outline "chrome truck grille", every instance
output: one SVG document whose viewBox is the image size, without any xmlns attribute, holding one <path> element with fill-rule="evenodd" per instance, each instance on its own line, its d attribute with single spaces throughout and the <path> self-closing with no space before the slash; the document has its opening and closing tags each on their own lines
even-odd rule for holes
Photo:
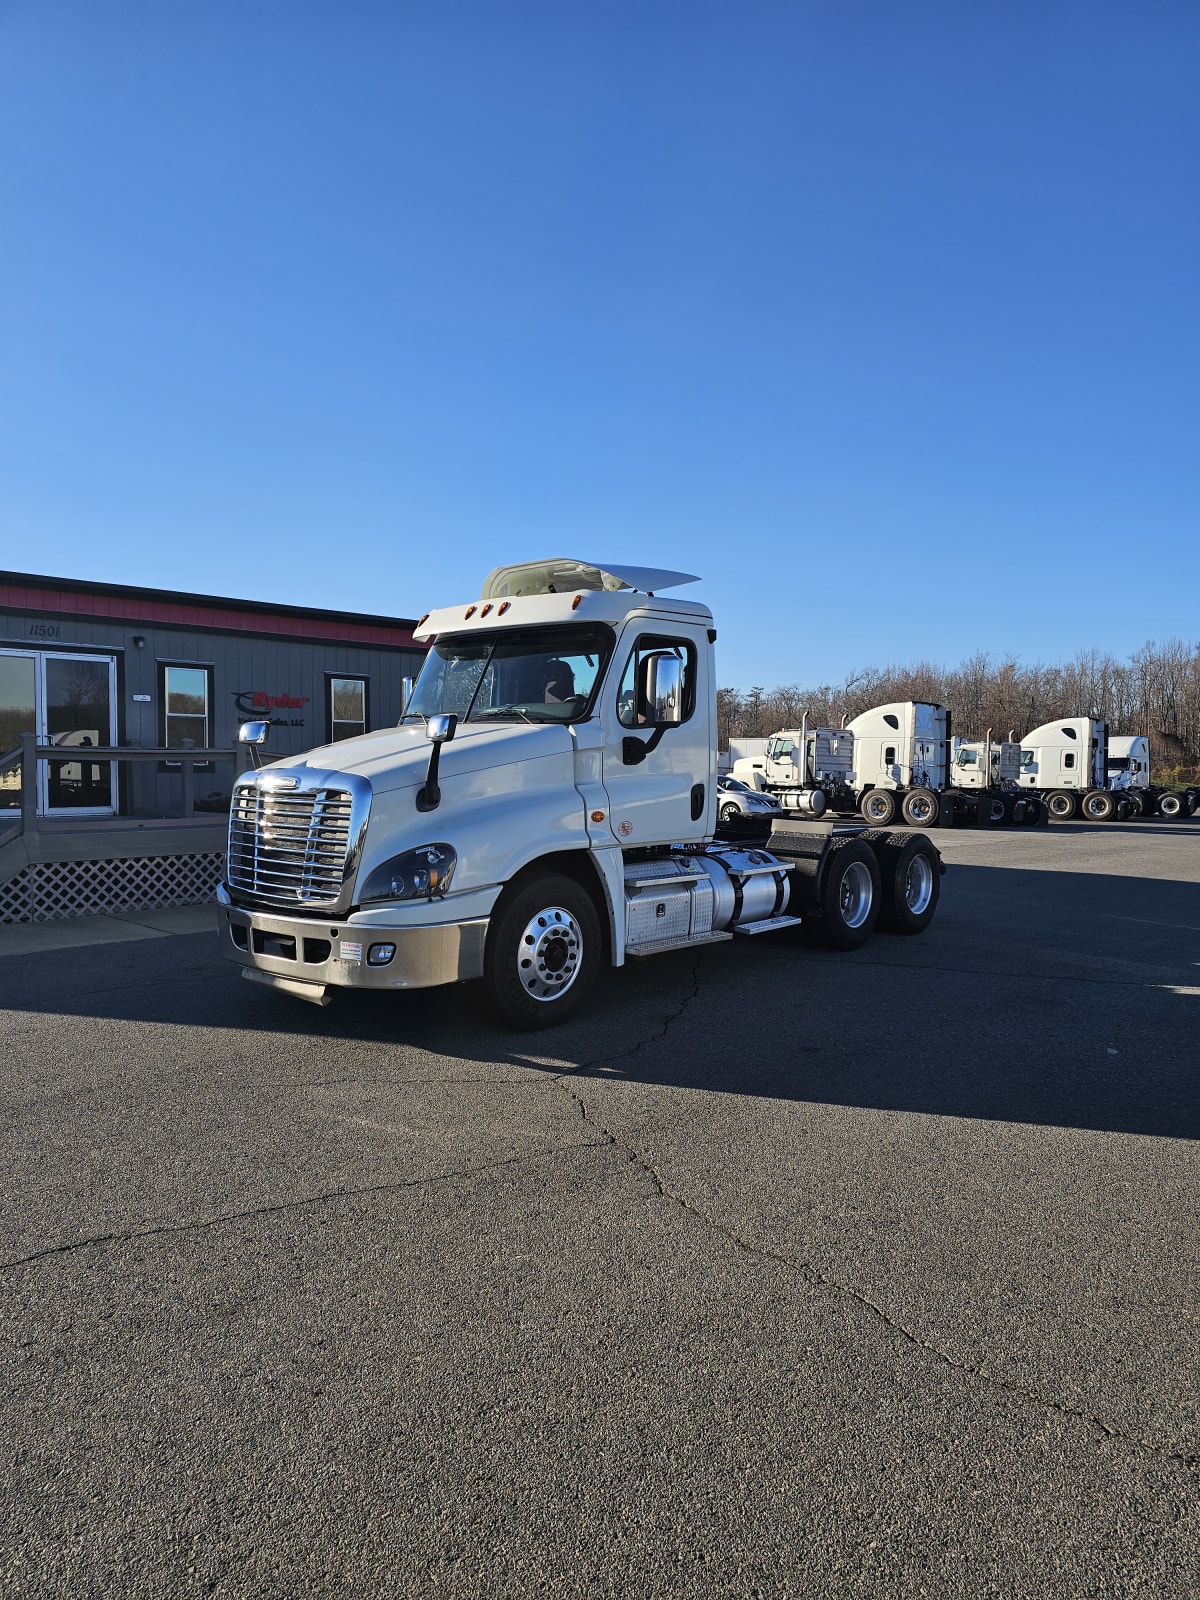
<svg viewBox="0 0 1200 1600">
<path fill-rule="evenodd" d="M 244 773 L 235 784 L 231 803 L 226 880 L 233 899 L 278 908 L 338 911 L 347 905 L 372 798 L 369 782 L 354 775 L 303 768 L 293 772 Z"/>
</svg>

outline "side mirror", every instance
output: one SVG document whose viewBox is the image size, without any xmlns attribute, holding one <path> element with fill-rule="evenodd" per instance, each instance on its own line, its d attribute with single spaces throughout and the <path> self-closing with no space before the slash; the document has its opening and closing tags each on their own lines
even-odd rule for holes
<svg viewBox="0 0 1200 1600">
<path fill-rule="evenodd" d="M 653 652 L 641 662 L 640 703 L 649 709 L 649 722 L 656 727 L 678 726 L 683 721 L 683 661 L 672 652 Z"/>
<path fill-rule="evenodd" d="M 253 746 L 263 746 L 267 741 L 270 727 L 270 723 L 265 721 L 250 721 L 242 724 L 239 729 L 239 742 Z"/>
<path fill-rule="evenodd" d="M 435 809 L 440 805 L 441 795 L 438 781 L 440 749 L 443 744 L 453 738 L 457 725 L 458 717 L 454 714 L 430 715 L 426 720 L 426 731 L 432 745 L 426 783 L 416 796 L 417 811 L 424 813 Z"/>
</svg>

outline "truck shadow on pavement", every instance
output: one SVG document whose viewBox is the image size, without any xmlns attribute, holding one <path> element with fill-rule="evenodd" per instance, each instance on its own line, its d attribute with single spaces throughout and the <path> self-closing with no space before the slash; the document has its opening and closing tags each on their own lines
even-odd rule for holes
<svg viewBox="0 0 1200 1600">
<path fill-rule="evenodd" d="M 258 1037 L 253 1049 L 284 1060 L 290 1039 L 323 1040 L 331 1078 L 366 1045 L 381 1082 L 435 1076 L 446 1059 L 478 1069 L 480 1086 L 519 1070 L 711 1093 L 1180 1138 L 1200 1138 L 1196 1043 L 1200 1012 L 1200 886 L 1175 880 L 954 865 L 945 877 L 939 913 L 926 935 L 912 940 L 878 934 L 862 952 L 837 955 L 789 934 L 750 938 L 659 957 L 602 974 L 583 1012 L 560 1028 L 530 1035 L 507 1032 L 487 1012 L 481 985 L 394 995 L 342 993 L 324 1010 L 250 985 L 220 956 L 215 935 L 149 940 L 6 958 L 0 986 L 0 1017 L 8 1028 L 23 1013 L 158 1025 L 174 1034 L 164 1054 L 198 1049 L 177 1030 L 218 1030 Z M 380 1056 L 378 1045 L 396 1045 L 396 1057 Z"/>
</svg>

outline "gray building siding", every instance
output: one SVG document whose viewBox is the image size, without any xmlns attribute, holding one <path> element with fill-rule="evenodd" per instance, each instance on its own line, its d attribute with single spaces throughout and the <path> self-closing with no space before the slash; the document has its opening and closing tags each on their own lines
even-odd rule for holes
<svg viewBox="0 0 1200 1600">
<path fill-rule="evenodd" d="M 0 651 L 97 654 L 115 659 L 117 743 L 148 747 L 164 744 L 163 664 L 197 665 L 208 669 L 211 694 L 208 740 L 212 746 L 233 746 L 241 723 L 252 718 L 272 722 L 266 755 L 295 754 L 326 742 L 329 712 L 328 677 L 334 675 L 363 678 L 368 685 L 367 728 L 395 725 L 401 711 L 401 679 L 418 672 L 425 653 L 421 648 L 262 634 L 207 626 L 171 626 L 116 617 L 57 615 L 49 609 L 0 608 Z M 163 816 L 177 813 L 183 783 L 178 769 L 130 764 L 122 772 L 120 808 L 123 815 Z M 234 774 L 232 761 L 196 773 L 195 792 L 201 804 L 217 808 L 228 798 Z M 296 613 L 310 631 L 322 623 L 318 612 Z M 270 628 L 287 627 L 289 613 L 283 608 L 268 621 Z M 301 704 L 254 705 L 255 694 Z M 346 617 L 346 632 L 363 630 L 358 618 Z M 335 636 L 340 618 L 327 613 L 330 634 Z M 412 626 L 396 620 L 394 630 Z"/>
</svg>

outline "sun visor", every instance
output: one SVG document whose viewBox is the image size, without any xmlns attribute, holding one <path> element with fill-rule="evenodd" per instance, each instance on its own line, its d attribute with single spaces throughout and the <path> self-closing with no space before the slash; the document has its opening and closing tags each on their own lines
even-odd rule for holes
<svg viewBox="0 0 1200 1600">
<path fill-rule="evenodd" d="M 493 570 L 485 581 L 481 597 L 484 601 L 532 595 L 628 589 L 651 593 L 698 581 L 698 576 L 669 570 L 614 564 L 591 564 L 568 558 L 550 558 L 545 560 L 502 567 Z"/>
</svg>

